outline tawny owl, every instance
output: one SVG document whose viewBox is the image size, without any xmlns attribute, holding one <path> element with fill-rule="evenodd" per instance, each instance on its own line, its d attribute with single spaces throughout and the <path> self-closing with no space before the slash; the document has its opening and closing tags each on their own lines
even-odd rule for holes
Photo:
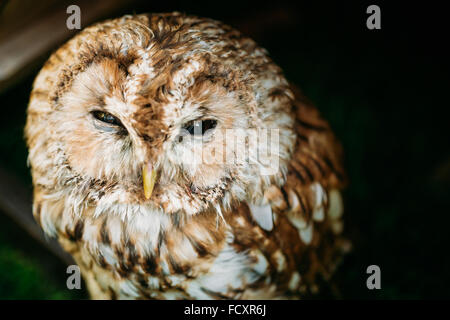
<svg viewBox="0 0 450 320">
<path fill-rule="evenodd" d="M 326 121 L 286 80 L 281 70 L 255 42 L 228 26 L 214 20 L 173 13 L 128 16 L 103 22 L 85 29 L 52 54 L 35 80 L 29 103 L 26 134 L 34 187 L 34 216 L 46 233 L 57 238 L 78 264 L 92 298 L 218 299 L 225 298 L 247 299 L 298 298 L 318 291 L 321 279 L 329 279 L 348 243 L 341 235 L 343 205 L 340 191 L 345 181 L 341 148 Z"/>
</svg>

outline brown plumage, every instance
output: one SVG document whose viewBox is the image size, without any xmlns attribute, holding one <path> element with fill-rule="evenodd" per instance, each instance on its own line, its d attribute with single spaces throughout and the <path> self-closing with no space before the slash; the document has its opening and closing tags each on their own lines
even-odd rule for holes
<svg viewBox="0 0 450 320">
<path fill-rule="evenodd" d="M 311 105 L 286 81 L 280 68 L 271 61 L 265 50 L 235 30 L 217 21 L 174 13 L 130 16 L 104 22 L 85 29 L 55 52 L 49 59 L 35 80 L 29 106 L 26 133 L 34 187 L 34 216 L 47 233 L 58 238 L 65 249 L 73 255 L 81 270 L 93 298 L 219 299 L 224 298 L 298 298 L 318 291 L 319 276 L 328 280 L 348 244 L 342 236 L 342 201 L 339 190 L 344 186 L 345 175 L 341 163 L 342 151 L 327 123 Z M 269 142 L 255 138 L 255 132 L 270 133 Z M 276 142 L 270 153 L 261 153 L 272 141 Z"/>
</svg>

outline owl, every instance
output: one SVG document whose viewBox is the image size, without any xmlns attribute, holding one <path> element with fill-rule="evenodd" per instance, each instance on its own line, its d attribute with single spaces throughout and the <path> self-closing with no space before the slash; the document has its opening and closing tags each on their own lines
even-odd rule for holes
<svg viewBox="0 0 450 320">
<path fill-rule="evenodd" d="M 234 29 L 218 21 L 176 13 L 130 15 L 96 24 L 83 30 L 53 53 L 35 79 L 29 102 L 25 131 L 34 190 L 33 215 L 45 232 L 58 240 L 79 266 L 92 299 L 297 299 L 316 294 L 330 278 L 350 243 L 343 237 L 343 204 L 341 192 L 346 180 L 342 162 L 342 149 L 327 123 L 315 108 L 285 78 L 282 71 L 269 57 L 267 51 Z"/>
</svg>

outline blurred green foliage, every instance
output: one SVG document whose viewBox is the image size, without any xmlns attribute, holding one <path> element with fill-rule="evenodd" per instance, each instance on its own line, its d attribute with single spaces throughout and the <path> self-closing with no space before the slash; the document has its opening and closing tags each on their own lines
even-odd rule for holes
<svg viewBox="0 0 450 320">
<path fill-rule="evenodd" d="M 45 273 L 38 261 L 24 255 L 21 251 L 5 242 L 4 239 L 0 239 L 0 269 L 2 272 L 0 279 L 0 299 L 71 299 L 73 296 L 69 290 L 62 290 L 61 286 L 54 283 L 49 275 Z"/>
</svg>

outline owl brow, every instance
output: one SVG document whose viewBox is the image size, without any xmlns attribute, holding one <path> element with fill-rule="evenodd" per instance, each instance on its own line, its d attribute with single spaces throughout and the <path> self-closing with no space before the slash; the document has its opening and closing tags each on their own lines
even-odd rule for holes
<svg viewBox="0 0 450 320">
<path fill-rule="evenodd" d="M 194 122 L 206 120 L 205 117 L 205 116 L 212 117 L 213 120 L 216 120 L 216 117 L 214 117 L 210 114 L 208 114 L 209 109 L 205 109 L 208 111 L 202 113 L 201 115 L 193 119 L 185 121 L 182 125 L 184 126 L 188 124 L 194 123 Z"/>
<path fill-rule="evenodd" d="M 211 110 L 207 107 L 203 105 L 202 104 L 199 108 L 198 106 L 198 110 L 202 113 L 202 117 L 203 116 L 209 113 L 210 111 Z"/>
<path fill-rule="evenodd" d="M 94 63 L 99 62 L 103 59 L 110 59 L 116 62 L 119 69 L 123 71 L 127 75 L 129 74 L 128 67 L 140 58 L 134 50 L 129 50 L 126 55 L 122 54 L 120 50 L 121 49 L 121 45 L 117 48 L 109 48 L 101 43 L 95 47 L 91 45 L 89 45 L 83 49 L 78 55 L 77 59 L 77 63 L 64 67 L 60 74 L 61 74 L 55 92 L 53 92 L 50 98 L 52 101 L 57 102 L 61 97 L 71 86 L 73 79 L 79 74 L 83 72 Z"/>
<path fill-rule="evenodd" d="M 211 116 L 212 114 L 211 109 L 204 105 L 200 105 L 196 110 L 200 112 L 200 115 L 193 119 L 186 122 L 200 121 L 204 119 L 206 115 L 207 116 Z M 183 109 L 184 105 L 184 103 L 182 107 Z"/>
<path fill-rule="evenodd" d="M 105 95 L 95 95 L 96 102 L 95 107 L 101 108 L 103 111 L 107 111 L 105 110 L 106 106 Z"/>
</svg>

